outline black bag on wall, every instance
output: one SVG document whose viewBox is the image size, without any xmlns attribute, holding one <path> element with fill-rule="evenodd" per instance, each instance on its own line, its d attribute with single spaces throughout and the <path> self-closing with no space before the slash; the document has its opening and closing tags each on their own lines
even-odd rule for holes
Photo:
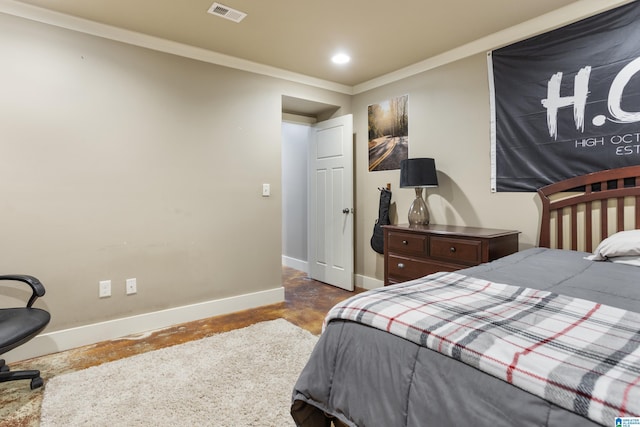
<svg viewBox="0 0 640 427">
<path fill-rule="evenodd" d="M 380 192 L 379 212 L 379 216 L 375 223 L 370 243 L 373 250 L 380 254 L 384 254 L 384 236 L 382 226 L 390 224 L 389 214 L 390 204 L 392 193 L 391 191 L 385 188 L 379 188 Z"/>
</svg>

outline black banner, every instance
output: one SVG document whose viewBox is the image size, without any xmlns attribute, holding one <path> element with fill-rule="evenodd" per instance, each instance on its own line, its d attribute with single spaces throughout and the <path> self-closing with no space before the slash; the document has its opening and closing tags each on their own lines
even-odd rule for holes
<svg viewBox="0 0 640 427">
<path fill-rule="evenodd" d="M 492 191 L 534 191 L 539 187 L 571 177 L 600 170 L 640 164 L 640 1 L 631 3 L 561 28 L 494 51 L 489 54 L 489 71 L 492 90 Z"/>
</svg>

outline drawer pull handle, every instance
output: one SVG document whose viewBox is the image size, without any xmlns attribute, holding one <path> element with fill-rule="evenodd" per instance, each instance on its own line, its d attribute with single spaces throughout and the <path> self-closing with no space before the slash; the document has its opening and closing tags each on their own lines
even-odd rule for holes
<svg viewBox="0 0 640 427">
<path fill-rule="evenodd" d="M 399 269 L 403 269 L 405 267 L 404 263 L 398 263 L 397 265 Z"/>
<path fill-rule="evenodd" d="M 450 247 L 450 251 L 451 253 L 455 253 L 456 252 L 456 248 L 454 247 Z"/>
<path fill-rule="evenodd" d="M 402 243 L 404 245 L 408 245 L 408 241 L 407 240 L 403 240 Z"/>
</svg>

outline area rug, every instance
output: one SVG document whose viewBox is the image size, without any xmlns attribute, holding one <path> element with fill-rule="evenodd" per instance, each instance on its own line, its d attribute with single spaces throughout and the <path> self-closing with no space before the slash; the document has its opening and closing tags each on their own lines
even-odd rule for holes
<svg viewBox="0 0 640 427">
<path fill-rule="evenodd" d="M 254 426 L 295 426 L 289 412 L 293 387 L 318 338 L 283 319 L 277 319 L 202 339 L 134 356 L 83 370 L 54 377 L 46 382 L 41 413 L 41 427 L 57 426 L 227 426 L 231 427 Z"/>
</svg>

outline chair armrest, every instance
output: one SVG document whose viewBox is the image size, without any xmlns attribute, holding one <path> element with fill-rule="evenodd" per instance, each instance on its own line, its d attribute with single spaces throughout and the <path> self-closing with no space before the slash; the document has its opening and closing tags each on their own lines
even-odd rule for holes
<svg viewBox="0 0 640 427">
<path fill-rule="evenodd" d="M 45 293 L 45 289 L 42 283 L 36 278 L 32 276 L 26 275 L 0 275 L 0 280 L 6 280 L 19 281 L 28 284 L 32 289 L 33 293 L 27 304 L 27 307 L 31 307 L 38 297 L 42 297 Z"/>
</svg>

